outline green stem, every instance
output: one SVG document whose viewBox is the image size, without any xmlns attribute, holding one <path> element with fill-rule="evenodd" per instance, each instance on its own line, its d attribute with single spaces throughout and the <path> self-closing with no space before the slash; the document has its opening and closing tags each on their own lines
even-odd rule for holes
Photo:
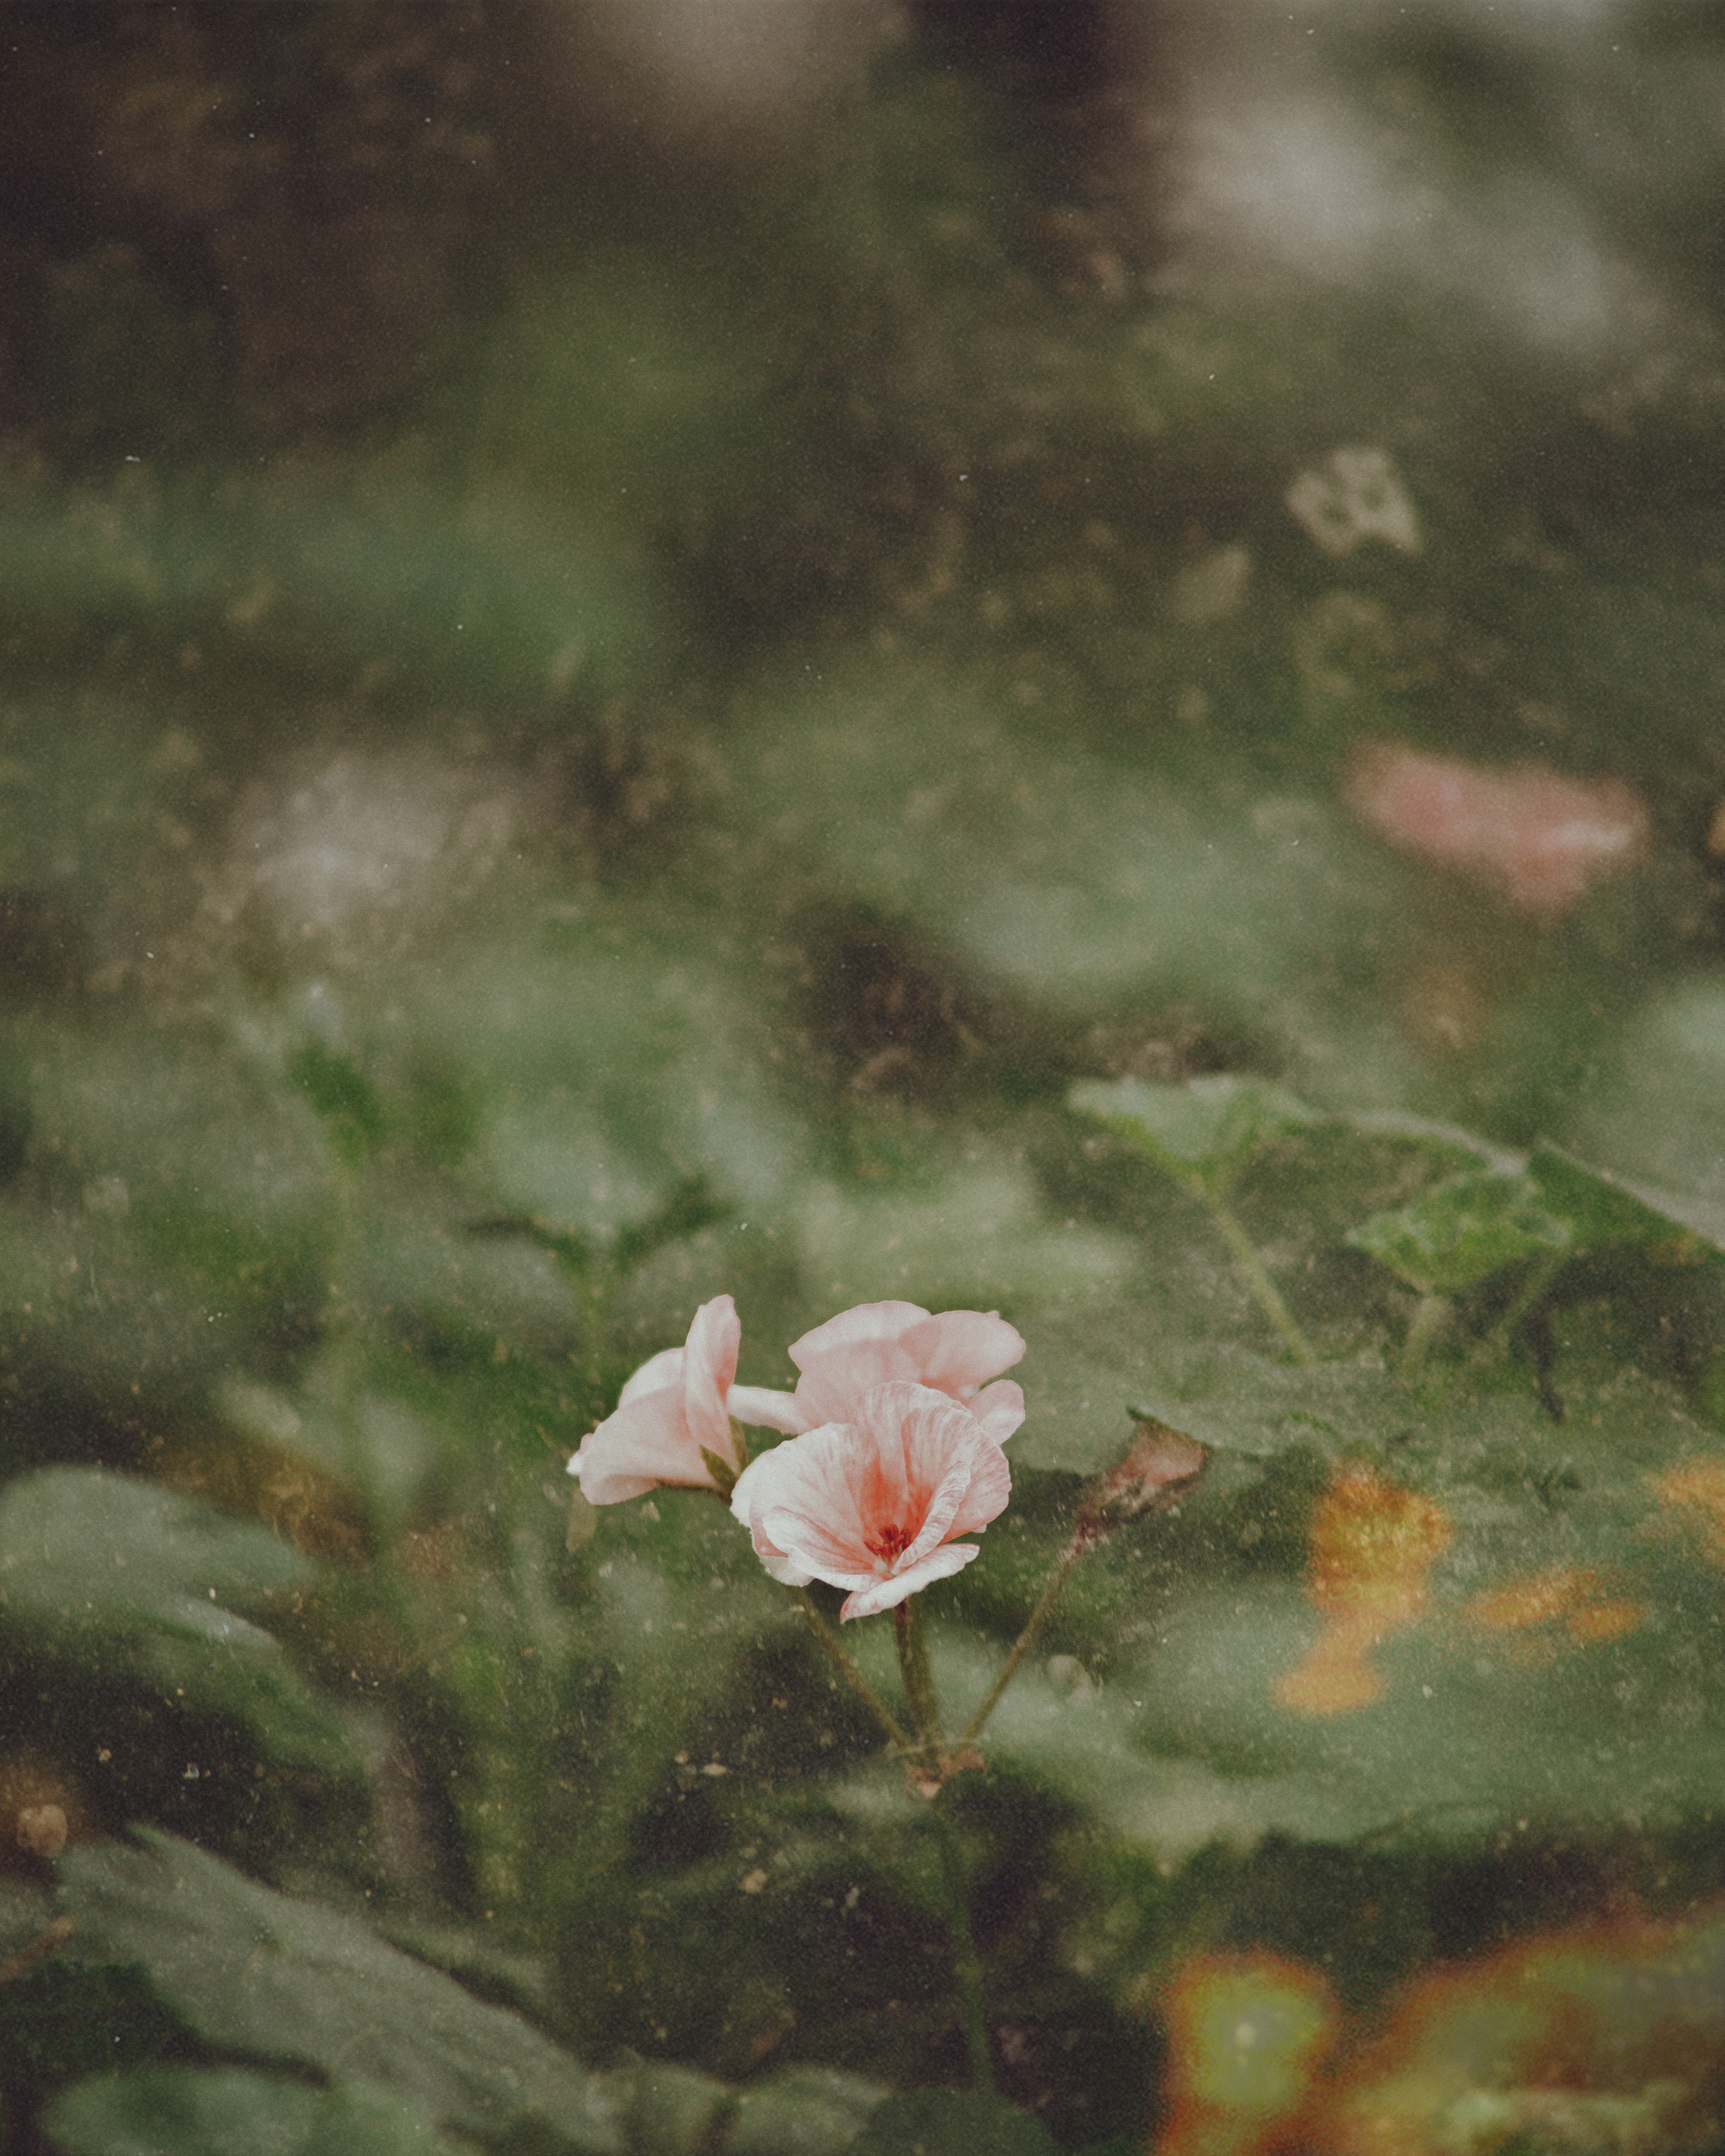
<svg viewBox="0 0 1725 2156">
<path fill-rule="evenodd" d="M 1023 1661 L 1038 1637 L 1070 1573 L 1087 1545 L 1076 1535 L 1051 1572 L 1035 1606 L 996 1675 L 987 1694 L 964 1730 L 957 1748 L 961 1753 L 978 1737 Z"/>
<path fill-rule="evenodd" d="M 786 1590 L 804 1614 L 817 1641 L 829 1659 L 868 1710 L 900 1753 L 909 1755 L 918 1750 L 916 1742 L 905 1730 L 864 1678 L 804 1588 L 796 1587 Z"/>
<path fill-rule="evenodd" d="M 578 1334 L 582 1374 L 588 1391 L 590 1410 L 597 1417 L 606 1412 L 605 1352 L 612 1288 L 607 1267 L 601 1262 L 577 1273 L 569 1272 L 578 1305 Z"/>
<path fill-rule="evenodd" d="M 1405 1338 L 1399 1371 L 1405 1382 L 1415 1380 L 1423 1366 L 1428 1349 L 1451 1315 L 1451 1305 L 1447 1296 L 1429 1291 L 1422 1294 Z"/>
<path fill-rule="evenodd" d="M 974 2088 L 980 2092 L 993 2093 L 995 2084 L 984 2002 L 981 1967 L 975 1943 L 963 1850 L 949 1809 L 947 1789 L 943 1788 L 933 1804 L 947 1900 L 954 1976 Z"/>
<path fill-rule="evenodd" d="M 1513 1338 L 1516 1327 L 1540 1305 L 1573 1253 L 1569 1249 L 1551 1251 L 1531 1265 L 1521 1285 L 1496 1329 L 1499 1340 L 1506 1344 Z"/>
<path fill-rule="evenodd" d="M 1317 1359 L 1288 1309 L 1247 1235 L 1223 1198 L 1199 1182 L 1193 1185 L 1211 1212 L 1252 1291 L 1297 1364 L 1313 1367 Z"/>
<path fill-rule="evenodd" d="M 894 1607 L 895 1632 L 901 1678 L 916 1735 L 917 1747 L 932 1774 L 941 1779 L 946 1763 L 945 1743 L 932 1674 L 918 1597 L 913 1594 Z"/>
</svg>

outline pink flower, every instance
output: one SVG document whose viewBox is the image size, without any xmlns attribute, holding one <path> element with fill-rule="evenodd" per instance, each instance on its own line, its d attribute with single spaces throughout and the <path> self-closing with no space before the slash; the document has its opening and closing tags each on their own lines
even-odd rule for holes
<svg viewBox="0 0 1725 2156">
<path fill-rule="evenodd" d="M 828 1422 L 849 1421 L 862 1396 L 878 1385 L 900 1380 L 933 1389 L 964 1405 L 996 1443 L 1004 1443 L 1025 1419 L 1023 1392 L 1015 1381 L 985 1382 L 1022 1358 L 1026 1344 L 1018 1331 L 995 1312 L 949 1311 L 936 1315 L 908 1302 L 885 1301 L 854 1307 L 802 1336 L 788 1352 L 802 1374 L 793 1395 L 762 1388 L 734 1387 L 729 1406 L 739 1420 L 797 1435 Z"/>
<path fill-rule="evenodd" d="M 750 1529 L 756 1551 L 772 1577 L 797 1587 L 817 1577 L 851 1591 L 840 1613 L 843 1620 L 887 1609 L 937 1579 L 956 1573 L 979 1554 L 975 1545 L 954 1542 L 954 1536 L 980 1530 L 1006 1507 L 1010 1493 L 1010 1470 L 1001 1449 L 977 1417 L 943 1392 L 901 1381 L 876 1386 L 854 1404 L 849 1420 L 811 1430 L 756 1459 L 740 1476 L 732 1496 L 733 1512 Z"/>
<path fill-rule="evenodd" d="M 1648 813 L 1637 792 L 1621 779 L 1580 781 L 1534 762 L 1493 771 L 1392 743 L 1368 744 L 1356 756 L 1343 784 L 1343 796 L 1358 816 L 1393 846 L 1497 884 L 1513 906 L 1531 913 L 1557 915 L 1572 909 L 1595 881 L 1632 865 L 1646 848 Z"/>
<path fill-rule="evenodd" d="M 661 1485 L 715 1489 L 719 1486 L 702 1455 L 702 1447 L 729 1463 L 738 1464 L 726 1400 L 740 1351 L 740 1326 L 731 1296 L 723 1294 L 697 1309 L 684 1348 L 662 1351 L 638 1369 L 623 1386 L 616 1411 L 586 1437 L 568 1465 L 590 1502 L 596 1506 L 626 1501 Z"/>
</svg>

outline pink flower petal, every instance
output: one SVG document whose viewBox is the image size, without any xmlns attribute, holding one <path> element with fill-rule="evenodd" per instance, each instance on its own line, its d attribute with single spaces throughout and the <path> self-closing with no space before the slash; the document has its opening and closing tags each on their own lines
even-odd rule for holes
<svg viewBox="0 0 1725 2156">
<path fill-rule="evenodd" d="M 915 1360 L 922 1382 L 961 1399 L 1021 1359 L 1026 1350 L 1023 1337 L 996 1313 L 959 1310 L 928 1318 L 901 1335 L 899 1345 Z"/>
<path fill-rule="evenodd" d="M 979 1456 L 991 1448 L 968 1411 L 930 1388 L 890 1383 L 869 1392 L 859 1404 L 853 1425 L 866 1442 L 868 1469 L 855 1479 L 866 1546 L 874 1550 L 883 1540 L 904 1533 L 893 1569 L 914 1565 L 949 1536 L 978 1467 Z M 992 1519 L 1007 1501 L 1003 1493 L 981 1520 Z M 992 1449 L 1004 1469 L 1004 1455 Z"/>
<path fill-rule="evenodd" d="M 802 1337 L 788 1352 L 802 1374 L 794 1396 L 806 1429 L 849 1417 L 862 1395 L 879 1385 L 900 1380 L 927 1385 L 963 1401 L 980 1385 L 1019 1359 L 1026 1350 L 1022 1336 L 996 1314 L 954 1310 L 933 1316 L 919 1306 L 899 1301 L 857 1305 Z"/>
<path fill-rule="evenodd" d="M 751 1526 L 759 1541 L 790 1556 L 837 1585 L 874 1577 L 876 1558 L 868 1545 L 868 1487 L 875 1463 L 859 1433 L 846 1424 L 828 1425 L 761 1457 L 739 1480 L 738 1492 L 752 1475 L 757 1493 L 752 1499 Z M 741 1510 L 734 1492 L 733 1510 Z"/>
<path fill-rule="evenodd" d="M 713 1481 L 682 1422 L 676 1393 L 664 1390 L 622 1406 L 585 1439 L 570 1465 L 590 1502 L 599 1505 L 623 1502 L 661 1486 L 711 1487 Z"/>
<path fill-rule="evenodd" d="M 828 1425 L 759 1457 L 744 1471 L 733 1493 L 733 1510 L 750 1529 L 757 1554 L 785 1557 L 803 1568 L 804 1579 L 818 1576 L 843 1586 L 875 1576 L 874 1560 L 867 1545 L 856 1481 L 867 1465 L 857 1433 L 846 1425 Z"/>
<path fill-rule="evenodd" d="M 855 1550 L 847 1539 L 829 1530 L 804 1513 L 788 1508 L 772 1507 L 756 1520 L 754 1530 L 759 1556 L 776 1558 L 800 1572 L 804 1582 L 817 1577 L 833 1585 L 849 1588 L 871 1583 L 879 1575 L 873 1565 L 860 1560 L 867 1554 Z"/>
<path fill-rule="evenodd" d="M 1642 798 L 1621 779 L 1578 780 L 1535 762 L 1493 769 L 1415 750 L 1403 744 L 1380 741 L 1359 750 L 1343 782 L 1343 797 L 1357 815 L 1393 846 L 1496 884 L 1512 905 L 1531 913 L 1555 915 L 1571 910 L 1596 881 L 1633 865 L 1647 848 L 1650 821 Z"/>
<path fill-rule="evenodd" d="M 635 1371 L 625 1383 L 619 1396 L 619 1405 L 626 1404 L 646 1394 L 674 1385 L 681 1388 L 685 1350 L 681 1347 L 660 1351 Z"/>
<path fill-rule="evenodd" d="M 793 1394 L 771 1389 L 732 1385 L 727 1397 L 728 1412 L 740 1422 L 750 1426 L 772 1428 L 790 1434 L 799 1434 L 813 1426 L 798 1407 Z"/>
<path fill-rule="evenodd" d="M 740 1340 L 740 1325 L 731 1296 L 718 1297 L 698 1308 L 687 1336 L 683 1374 L 685 1418 L 693 1442 L 729 1459 L 734 1449 L 725 1398 L 735 1374 Z"/>
<path fill-rule="evenodd" d="M 809 1427 L 848 1419 L 860 1398 L 879 1385 L 896 1380 L 915 1380 L 916 1367 L 895 1341 L 877 1340 L 836 1345 L 825 1350 L 804 1372 L 798 1380 L 794 1397 Z"/>
<path fill-rule="evenodd" d="M 1014 1381 L 1003 1380 L 984 1388 L 966 1403 L 971 1413 L 996 1444 L 1004 1444 L 1023 1422 L 1027 1412 L 1022 1388 Z"/>
<path fill-rule="evenodd" d="M 833 1317 L 801 1337 L 788 1350 L 790 1358 L 800 1370 L 833 1349 L 867 1342 L 893 1340 L 931 1315 L 925 1308 L 905 1302 L 884 1301 L 856 1306 Z"/>
<path fill-rule="evenodd" d="M 816 1577 L 812 1569 L 801 1564 L 795 1557 L 773 1545 L 758 1527 L 751 1530 L 755 1551 L 770 1576 L 782 1583 L 795 1587 L 806 1586 Z"/>
<path fill-rule="evenodd" d="M 740 1477 L 731 1497 L 734 1513 L 749 1528 L 756 1553 L 773 1576 L 798 1585 L 816 1577 L 852 1591 L 846 1614 L 860 1614 L 890 1606 L 934 1577 L 947 1576 L 970 1561 L 952 1545 L 956 1533 L 979 1531 L 1003 1509 L 1010 1495 L 1010 1470 L 999 1447 L 967 1408 L 932 1388 L 900 1382 L 874 1388 L 858 1402 L 853 1419 L 812 1429 L 755 1460 Z"/>
<path fill-rule="evenodd" d="M 702 1455 L 702 1447 L 729 1460 L 736 1458 L 726 1404 L 740 1344 L 740 1328 L 732 1298 L 724 1294 L 697 1309 L 684 1348 L 660 1351 L 627 1380 L 614 1413 L 586 1437 L 569 1465 L 590 1503 L 621 1502 L 659 1486 L 717 1487 Z"/>
<path fill-rule="evenodd" d="M 852 1593 L 840 1609 L 841 1621 L 874 1614 L 893 1606 L 942 1577 L 953 1576 L 981 1553 L 975 1544 L 948 1542 L 936 1550 L 914 1566 Z"/>
<path fill-rule="evenodd" d="M 991 1438 L 975 1455 L 969 1481 L 947 1530 L 948 1538 L 980 1531 L 1005 1508 L 1010 1498 L 1011 1470 L 1005 1454 Z"/>
</svg>

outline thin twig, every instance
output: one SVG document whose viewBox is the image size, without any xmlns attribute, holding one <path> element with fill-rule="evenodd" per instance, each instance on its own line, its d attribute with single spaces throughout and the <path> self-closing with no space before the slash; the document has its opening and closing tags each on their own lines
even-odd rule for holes
<svg viewBox="0 0 1725 2156">
<path fill-rule="evenodd" d="M 981 1966 L 972 1929 L 963 1853 L 949 1808 L 947 1784 L 933 1802 L 947 1898 L 953 1968 L 974 2089 L 992 2094 L 995 2084 L 983 1993 Z"/>
<path fill-rule="evenodd" d="M 992 2092 L 995 2084 L 988 2041 L 980 1966 L 972 1929 L 964 1855 L 950 1813 L 948 1790 L 966 1748 L 961 1743 L 957 1758 L 947 1748 L 934 1685 L 919 1596 L 914 1594 L 894 1607 L 895 1631 L 901 1679 L 916 1730 L 921 1769 L 927 1779 L 916 1784 L 932 1801 L 946 1899 L 953 1974 L 974 2086 L 980 2092 Z"/>
<path fill-rule="evenodd" d="M 1245 1230 L 1225 1201 L 1199 1182 L 1194 1186 L 1210 1209 L 1253 1294 L 1287 1347 L 1295 1362 L 1303 1367 L 1314 1367 L 1317 1359 L 1289 1310 Z"/>
<path fill-rule="evenodd" d="M 1559 1275 L 1575 1252 L 1568 1247 L 1550 1251 L 1531 1263 L 1515 1295 L 1494 1328 L 1495 1337 L 1506 1348 L 1517 1329 L 1544 1299 Z"/>
<path fill-rule="evenodd" d="M 786 1590 L 802 1611 L 823 1651 L 874 1717 L 899 1753 L 908 1755 L 917 1749 L 916 1740 L 907 1733 L 868 1682 L 837 1638 L 804 1587 L 792 1587 Z"/>
<path fill-rule="evenodd" d="M 1449 1297 L 1435 1293 L 1423 1293 L 1404 1339 L 1399 1373 L 1404 1380 L 1411 1382 L 1422 1370 L 1428 1350 L 1452 1314 Z"/>
<path fill-rule="evenodd" d="M 1089 1544 L 1076 1534 L 1052 1572 L 1034 1608 L 997 1673 L 991 1686 L 959 1740 L 958 1749 L 961 1753 L 975 1741 L 1040 1632 L 1069 1575 Z"/>
<path fill-rule="evenodd" d="M 927 1638 L 921 1619 L 920 1597 L 912 1595 L 894 1607 L 895 1632 L 901 1680 L 911 1713 L 920 1753 L 937 1785 L 945 1780 L 950 1766 L 928 1657 Z"/>
</svg>

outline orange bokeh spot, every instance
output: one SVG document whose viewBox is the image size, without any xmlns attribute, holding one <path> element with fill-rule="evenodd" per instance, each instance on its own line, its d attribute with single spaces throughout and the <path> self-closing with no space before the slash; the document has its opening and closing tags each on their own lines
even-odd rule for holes
<svg viewBox="0 0 1725 2156">
<path fill-rule="evenodd" d="M 1316 1513 L 1309 1533 L 1312 1600 L 1325 1614 L 1378 1616 L 1391 1625 L 1407 1622 L 1423 1601 L 1428 1569 L 1452 1539 L 1452 1525 L 1442 1508 L 1427 1497 L 1386 1481 L 1370 1467 L 1344 1470 Z"/>
<path fill-rule="evenodd" d="M 1386 1481 L 1369 1467 L 1344 1470 L 1314 1515 L 1308 1537 L 1311 1598 L 1327 1622 L 1305 1657 L 1276 1687 L 1279 1702 L 1300 1712 L 1323 1715 L 1347 1711 L 1369 1703 L 1381 1694 L 1382 1682 L 1366 1659 L 1367 1649 L 1387 1634 L 1415 1620 L 1425 1604 L 1429 1569 L 1449 1543 L 1454 1532 L 1448 1514 L 1430 1499 Z"/>
<path fill-rule="evenodd" d="M 1607 1599 L 1570 1613 L 1567 1621 L 1571 1635 L 1584 1643 L 1599 1643 L 1618 1638 L 1638 1628 L 1647 1615 L 1645 1605 L 1624 1598 Z"/>
<path fill-rule="evenodd" d="M 1712 1905 L 1672 1924 L 1632 1916 L 1527 1937 L 1476 1961 L 1429 1969 L 1403 1993 L 1387 2016 L 1344 2028 L 1327 1983 L 1316 1970 L 1268 1952 L 1196 1956 L 1183 1966 L 1162 2002 L 1168 2037 L 1167 2119 L 1156 2156 L 1414 2156 L 1530 2148 L 1651 2156 L 1654 2151 L 1715 2146 L 1725 2092 L 1725 2017 L 1719 1975 L 1725 1964 L 1725 1907 Z"/>
<path fill-rule="evenodd" d="M 1163 2014 L 1169 2039 L 1168 2121 L 1159 2145 L 1159 2156 L 1263 2156 L 1281 2143 L 1288 2123 L 1308 2100 L 1318 2072 L 1336 2037 L 1338 2016 L 1329 1986 L 1317 1972 L 1268 1952 L 1199 1956 L 1185 1963 L 1164 1998 Z"/>
<path fill-rule="evenodd" d="M 1645 1620 L 1646 1606 L 1626 1598 L 1610 1596 L 1600 1575 L 1586 1566 L 1557 1566 L 1517 1578 L 1469 1602 L 1466 1613 L 1476 1625 L 1498 1633 L 1520 1631 L 1562 1620 L 1574 1639 L 1587 1644 L 1616 1639 L 1636 1629 Z"/>
<path fill-rule="evenodd" d="M 1281 1705 L 1301 1712 L 1319 1716 L 1346 1712 L 1370 1704 L 1383 1692 L 1383 1680 L 1369 1662 L 1367 1649 L 1378 1635 L 1374 1625 L 1363 1628 L 1353 1620 L 1344 1620 L 1327 1624 L 1300 1662 L 1277 1684 L 1276 1696 Z"/>
<path fill-rule="evenodd" d="M 1664 1503 L 1685 1515 L 1685 1523 L 1695 1534 L 1706 1556 L 1713 1562 L 1725 1566 L 1725 1462 L 1699 1460 L 1653 1480 L 1654 1491 Z"/>
<path fill-rule="evenodd" d="M 1722 1931 L 1717 1909 L 1690 1924 L 1664 1925 L 1635 1919 L 1531 1937 L 1474 1964 L 1432 1972 L 1412 1986 L 1380 2038 L 1358 2050 L 1300 2122 L 1299 2141 L 1330 2156 L 1426 2156 L 1435 2148 L 1527 2147 L 1648 2151 L 1711 2144 L 1725 2076 L 1725 2016 L 1719 2011 L 1717 1974 Z"/>
<path fill-rule="evenodd" d="M 1468 1605 L 1468 1613 L 1477 1625 L 1494 1632 L 1519 1630 L 1562 1617 L 1578 1599 L 1578 1587 L 1585 1576 L 1578 1567 L 1558 1567 L 1514 1580 L 1507 1586 L 1475 1598 Z"/>
</svg>

